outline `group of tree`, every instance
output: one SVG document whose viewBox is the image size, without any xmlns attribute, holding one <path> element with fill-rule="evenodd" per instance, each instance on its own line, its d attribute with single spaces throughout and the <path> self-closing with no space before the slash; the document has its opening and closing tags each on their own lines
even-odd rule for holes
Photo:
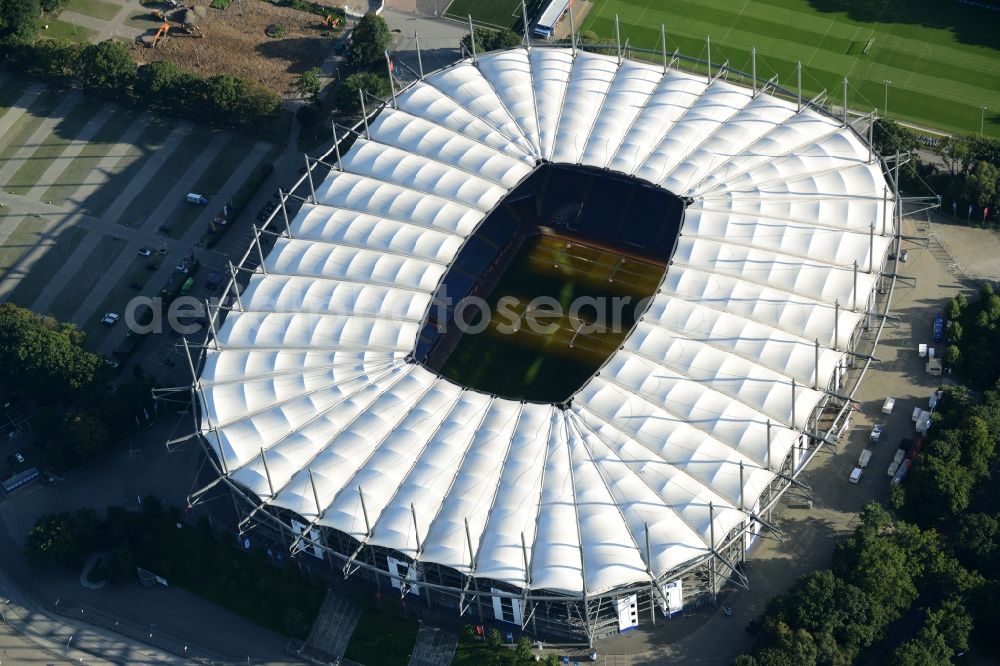
<svg viewBox="0 0 1000 666">
<path fill-rule="evenodd" d="M 871 657 L 894 666 L 928 666 L 950 663 L 952 657 L 968 649 L 972 628 L 971 616 L 966 607 L 966 596 L 982 589 L 985 583 L 981 575 L 962 566 L 938 532 L 894 519 L 880 504 L 872 502 L 862 511 L 860 524 L 852 536 L 836 546 L 832 568 L 817 570 L 799 579 L 786 594 L 775 598 L 768 605 L 752 654 L 739 656 L 733 666 L 803 666 L 853 664 L 864 651 L 880 651 Z M 917 628 L 913 636 L 888 646 L 885 640 L 895 622 Z"/>
<path fill-rule="evenodd" d="M 257 128 L 268 123 L 280 104 L 280 96 L 256 84 L 231 75 L 204 77 L 186 72 L 169 61 L 158 61 L 137 67 L 126 46 L 117 41 L 107 40 L 96 44 L 80 45 L 63 40 L 39 40 L 6 38 L 0 51 L 5 64 L 25 74 L 63 85 L 78 85 L 95 94 L 117 101 L 150 107 L 161 112 L 191 120 L 240 129 Z"/>
<path fill-rule="evenodd" d="M 1000 216 L 1000 139 L 974 134 L 942 137 L 933 148 L 945 167 L 923 162 L 915 152 L 900 173 L 900 186 L 905 192 L 924 195 L 932 192 L 943 196 L 942 214 L 953 213 L 957 218 L 982 222 L 984 209 L 990 210 L 986 221 L 996 221 Z M 896 152 L 905 153 L 925 148 L 918 133 L 888 119 L 880 119 L 876 124 L 874 134 L 874 146 L 881 155 L 891 155 Z"/>
<path fill-rule="evenodd" d="M 83 349 L 84 334 L 71 324 L 61 323 L 52 317 L 40 315 L 10 303 L 0 304 L 0 390 L 7 394 L 18 394 L 37 411 L 33 420 L 37 448 L 47 466 L 58 472 L 89 462 L 122 442 L 127 435 L 134 433 L 136 419 L 145 420 L 155 411 L 151 399 L 152 380 L 139 370 L 133 377 L 116 388 L 112 382 L 112 370 L 100 357 Z"/>
<path fill-rule="evenodd" d="M 391 92 L 386 54 L 392 39 L 391 32 L 384 19 L 370 11 L 362 17 L 352 29 L 346 51 L 346 62 L 341 68 L 340 76 L 325 103 L 319 99 L 318 93 L 309 95 L 313 88 L 309 80 L 300 80 L 300 92 L 314 103 L 300 108 L 297 115 L 302 127 L 301 139 L 306 146 L 330 140 L 331 136 L 331 117 L 337 115 L 354 115 L 362 109 L 361 94 L 373 99 L 366 103 L 369 109 L 374 109 L 377 103 L 373 100 L 387 98 Z"/>
<path fill-rule="evenodd" d="M 1000 298 L 989 283 L 982 285 L 975 301 L 960 294 L 947 304 L 949 357 L 953 358 L 953 376 L 963 383 L 944 387 L 935 411 L 933 423 L 905 481 L 891 489 L 889 503 L 893 517 L 877 504 L 868 505 L 855 535 L 837 547 L 832 568 L 808 574 L 769 605 L 753 653 L 736 659 L 737 666 L 774 666 L 788 664 L 849 664 L 861 657 L 895 666 L 927 666 L 952 663 L 955 656 L 974 646 L 990 658 L 1000 654 L 994 638 L 1000 630 L 1000 459 L 997 442 L 1000 425 Z"/>
<path fill-rule="evenodd" d="M 288 560 L 278 566 L 258 549 L 248 553 L 236 543 L 233 533 L 214 535 L 206 518 L 192 526 L 184 523 L 184 516 L 176 509 L 165 509 L 155 497 L 145 497 L 139 511 L 128 511 L 118 506 L 108 507 L 103 518 L 91 509 L 44 515 L 37 520 L 26 541 L 25 556 L 29 564 L 43 570 L 62 568 L 78 572 L 90 555 L 99 554 L 101 559 L 89 576 L 113 584 L 135 579 L 137 566 L 168 579 L 168 583 L 187 589 L 260 625 L 289 636 L 305 638 L 325 595 L 325 587 L 313 581 Z"/>
</svg>

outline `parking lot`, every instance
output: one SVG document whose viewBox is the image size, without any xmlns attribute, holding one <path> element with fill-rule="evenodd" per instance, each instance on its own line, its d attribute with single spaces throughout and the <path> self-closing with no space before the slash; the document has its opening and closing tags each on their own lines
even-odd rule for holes
<svg viewBox="0 0 1000 666">
<path fill-rule="evenodd" d="M 0 298 L 75 323 L 88 334 L 87 347 L 108 355 L 121 338 L 121 324 L 101 326 L 105 312 L 122 313 L 130 297 L 155 294 L 173 275 L 178 261 L 192 253 L 199 257 L 207 251 L 197 245 L 212 219 L 260 163 L 273 160 L 280 149 L 249 137 L 164 119 L 139 111 L 0 73 Z M 189 202 L 184 196 L 191 191 L 206 196 L 207 205 Z"/>
</svg>

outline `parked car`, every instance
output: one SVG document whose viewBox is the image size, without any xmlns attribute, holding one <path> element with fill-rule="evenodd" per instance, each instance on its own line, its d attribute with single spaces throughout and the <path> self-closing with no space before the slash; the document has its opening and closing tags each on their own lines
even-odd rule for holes
<svg viewBox="0 0 1000 666">
<path fill-rule="evenodd" d="M 144 247 L 138 250 L 139 255 L 145 257 L 150 257 L 152 254 L 152 250 Z"/>
<path fill-rule="evenodd" d="M 134 282 L 129 285 L 131 289 L 133 289 L 138 291 L 142 289 L 144 285 L 140 282 Z"/>
<path fill-rule="evenodd" d="M 101 321 L 102 324 L 109 326 L 115 325 L 120 318 L 119 314 L 113 312 L 109 312 L 104 315 Z"/>
<path fill-rule="evenodd" d="M 147 270 L 155 271 L 159 269 L 159 264 L 155 262 L 151 262 L 146 265 Z"/>
<path fill-rule="evenodd" d="M 870 441 L 874 442 L 878 442 L 881 436 L 882 432 L 882 425 L 875 425 L 870 435 Z"/>
<path fill-rule="evenodd" d="M 15 452 L 7 457 L 8 462 L 12 465 L 25 464 L 26 460 L 25 456 L 20 452 Z"/>
<path fill-rule="evenodd" d="M 169 235 L 169 234 L 171 230 L 169 226 L 165 225 L 161 225 L 157 228 L 161 233 Z"/>
<path fill-rule="evenodd" d="M 157 251 L 157 255 L 161 256 L 165 256 L 168 254 L 168 250 L 165 248 L 159 248 Z"/>
</svg>

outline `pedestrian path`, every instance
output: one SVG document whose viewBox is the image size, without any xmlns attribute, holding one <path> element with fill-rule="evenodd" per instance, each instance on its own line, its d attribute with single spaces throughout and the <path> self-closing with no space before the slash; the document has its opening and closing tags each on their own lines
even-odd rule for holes
<svg viewBox="0 0 1000 666">
<path fill-rule="evenodd" d="M 79 102 L 81 98 L 81 92 L 73 90 L 63 95 L 60 102 L 53 112 L 45 117 L 24 144 L 8 159 L 4 160 L 0 169 L 0 186 L 7 186 L 11 178 L 24 163 L 29 160 L 49 136 L 55 131 L 57 126 L 66 119 L 71 111 Z"/>
</svg>

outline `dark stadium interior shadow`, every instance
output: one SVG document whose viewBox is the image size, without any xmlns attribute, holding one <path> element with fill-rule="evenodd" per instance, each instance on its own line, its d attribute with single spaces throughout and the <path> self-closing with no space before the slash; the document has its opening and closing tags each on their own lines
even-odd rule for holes
<svg viewBox="0 0 1000 666">
<path fill-rule="evenodd" d="M 332 47 L 333 43 L 329 38 L 318 36 L 316 37 L 305 37 L 271 40 L 258 45 L 253 49 L 260 55 L 269 58 L 277 58 L 288 62 L 287 71 L 291 73 L 301 73 L 312 67 L 320 64 L 321 60 L 311 62 L 302 56 L 309 53 L 321 56 L 329 52 Z"/>
<path fill-rule="evenodd" d="M 855 0 L 847 4 L 840 0 L 809 0 L 809 4 L 819 12 L 842 14 L 855 21 L 871 23 L 895 23 L 920 25 L 931 28 L 951 30 L 960 43 L 1000 48 L 1000 35 L 996 28 L 1000 21 L 1000 5 L 993 0 L 977 0 L 983 5 L 993 4 L 994 8 L 976 5 L 971 2 L 950 2 L 945 5 L 934 0 Z"/>
</svg>

